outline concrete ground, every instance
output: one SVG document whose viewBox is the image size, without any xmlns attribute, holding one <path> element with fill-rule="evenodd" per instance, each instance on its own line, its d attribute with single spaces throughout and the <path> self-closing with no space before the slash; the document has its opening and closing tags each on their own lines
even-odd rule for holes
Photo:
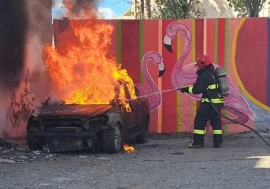
<svg viewBox="0 0 270 189">
<path fill-rule="evenodd" d="M 270 189 L 270 147 L 265 143 L 253 132 L 236 134 L 224 136 L 224 143 L 221 149 L 212 148 L 212 136 L 207 134 L 206 138 L 205 147 L 200 149 L 191 149 L 187 148 L 191 134 L 152 135 L 147 144 L 130 144 L 138 151 L 131 153 L 123 152 L 116 154 L 106 154 L 86 151 L 50 154 L 39 151 L 29 151 L 23 142 L 14 144 L 2 141 L 0 147 L 0 189 L 44 189 L 50 189 L 54 188 L 59 189 L 90 189 L 163 189 L 184 188 L 191 189 L 195 188 L 216 189 L 240 188 L 251 189 Z M 270 143 L 270 133 L 260 133 L 266 142 Z"/>
</svg>

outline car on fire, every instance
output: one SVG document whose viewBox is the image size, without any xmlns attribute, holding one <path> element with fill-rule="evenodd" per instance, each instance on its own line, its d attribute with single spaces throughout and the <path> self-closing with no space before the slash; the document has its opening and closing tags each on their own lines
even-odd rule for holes
<svg viewBox="0 0 270 189">
<path fill-rule="evenodd" d="M 29 117 L 28 122 L 26 127 L 27 131 L 27 143 L 30 150 L 42 150 L 46 152 L 55 152 L 81 150 L 87 149 L 98 150 L 107 153 L 119 153 L 123 148 L 124 141 L 134 138 L 136 143 L 146 143 L 148 140 L 150 116 L 149 105 L 148 101 L 146 97 L 133 98 L 131 99 L 127 84 L 122 84 L 127 101 L 125 102 L 129 105 L 129 109 L 125 108 L 116 98 L 107 104 L 65 104 L 64 102 L 60 102 L 49 104 L 49 99 Z"/>
</svg>

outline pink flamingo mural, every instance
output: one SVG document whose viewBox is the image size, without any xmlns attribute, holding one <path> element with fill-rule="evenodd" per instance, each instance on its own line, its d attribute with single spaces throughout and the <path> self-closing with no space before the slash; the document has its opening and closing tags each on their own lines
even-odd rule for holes
<svg viewBox="0 0 270 189">
<path fill-rule="evenodd" d="M 183 66 L 184 61 L 190 51 L 191 45 L 191 32 L 187 26 L 180 22 L 172 22 L 167 26 L 166 31 L 166 35 L 164 38 L 164 45 L 166 49 L 172 53 L 172 49 L 171 42 L 174 39 L 180 34 L 184 35 L 186 42 L 184 48 L 184 50 L 179 59 L 176 63 L 173 69 L 171 76 L 171 82 L 174 88 L 181 87 L 191 85 L 196 82 L 197 77 L 196 73 L 197 69 L 193 62 L 185 66 Z M 238 92 L 232 83 L 230 78 L 228 76 L 229 88 L 229 95 L 225 101 L 225 109 L 238 117 L 233 120 L 242 123 L 246 123 L 249 118 L 254 121 L 254 114 L 250 108 L 248 104 L 244 99 Z M 187 94 L 196 100 L 200 100 L 201 96 L 202 95 Z M 215 68 L 219 65 L 214 64 Z M 231 123 L 230 121 L 228 122 L 226 123 Z"/>
<path fill-rule="evenodd" d="M 142 59 L 141 66 L 141 67 L 144 77 L 146 81 L 150 86 L 148 86 L 145 84 L 135 84 L 135 86 L 138 91 L 138 96 L 146 96 L 148 99 L 150 107 L 150 111 L 153 111 L 158 108 L 162 101 L 162 97 L 160 92 L 157 86 L 149 73 L 147 65 L 150 60 L 152 60 L 153 63 L 158 66 L 159 70 L 159 74 L 158 77 L 160 77 L 164 74 L 165 70 L 165 67 L 163 62 L 163 58 L 160 53 L 153 51 L 149 51 L 151 52 L 147 52 Z"/>
</svg>

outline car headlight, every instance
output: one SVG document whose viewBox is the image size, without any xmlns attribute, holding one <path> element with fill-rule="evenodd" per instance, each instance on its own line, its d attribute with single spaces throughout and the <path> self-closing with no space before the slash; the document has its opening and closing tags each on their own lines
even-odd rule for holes
<svg viewBox="0 0 270 189">
<path fill-rule="evenodd" d="M 84 123 L 84 128 L 87 130 L 91 129 L 92 130 L 96 130 L 107 124 L 108 120 L 108 116 L 103 116 L 99 117 L 93 118 L 89 120 L 88 121 L 85 125 Z"/>
</svg>

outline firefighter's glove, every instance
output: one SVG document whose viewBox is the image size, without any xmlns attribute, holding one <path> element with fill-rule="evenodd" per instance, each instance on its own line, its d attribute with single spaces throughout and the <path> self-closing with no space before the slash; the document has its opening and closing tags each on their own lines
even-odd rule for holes
<svg viewBox="0 0 270 189">
<path fill-rule="evenodd" d="M 189 89 L 189 87 L 184 87 L 179 90 L 183 93 L 187 92 L 185 93 L 188 93 Z"/>
</svg>

